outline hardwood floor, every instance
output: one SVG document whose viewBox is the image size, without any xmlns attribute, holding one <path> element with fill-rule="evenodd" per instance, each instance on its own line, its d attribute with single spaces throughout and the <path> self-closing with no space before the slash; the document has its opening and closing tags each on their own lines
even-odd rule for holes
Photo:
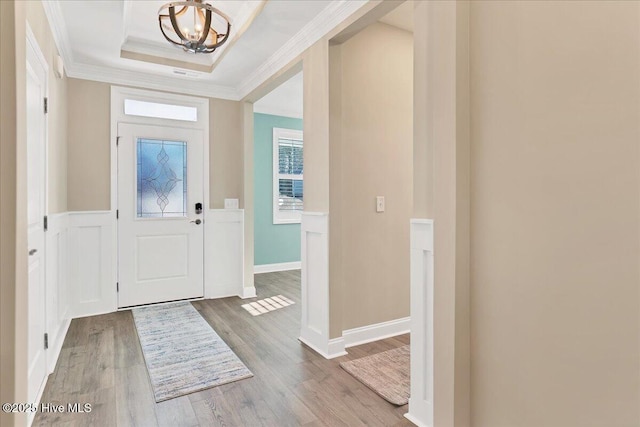
<svg viewBox="0 0 640 427">
<path fill-rule="evenodd" d="M 260 298 L 281 294 L 295 301 L 294 305 L 254 317 L 239 306 L 249 301 L 237 298 L 197 301 L 192 304 L 251 370 L 255 377 L 155 404 L 131 312 L 127 311 L 73 320 L 63 346 L 55 371 L 50 377 L 41 402 L 58 404 L 90 403 L 93 409 L 88 413 L 37 413 L 33 426 L 165 426 L 169 427 L 206 426 L 412 426 L 403 416 L 408 407 L 395 407 L 378 396 L 339 367 L 339 362 L 391 349 L 408 343 L 410 337 L 406 335 L 348 349 L 349 355 L 331 360 L 324 359 L 298 341 L 300 310 L 300 271 L 256 274 L 256 289 Z"/>
</svg>

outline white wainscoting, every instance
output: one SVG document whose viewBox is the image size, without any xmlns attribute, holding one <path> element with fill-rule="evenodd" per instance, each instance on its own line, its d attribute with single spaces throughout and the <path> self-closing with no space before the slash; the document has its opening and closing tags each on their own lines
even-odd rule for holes
<svg viewBox="0 0 640 427">
<path fill-rule="evenodd" d="M 344 350 L 344 341 L 342 337 L 331 340 L 329 338 L 329 267 L 328 234 L 329 217 L 328 213 L 314 212 L 303 212 L 301 224 L 301 245 L 302 259 L 301 296 L 302 310 L 300 341 L 307 345 L 326 358 L 332 358 L 347 354 Z"/>
<path fill-rule="evenodd" d="M 434 325 L 433 321 L 434 281 L 434 247 L 433 243 L 434 229 L 434 224 L 432 220 L 420 219 L 412 219 L 410 225 L 411 312 L 411 340 L 410 347 L 411 379 L 411 394 L 408 413 L 404 416 L 418 426 L 433 426 L 434 354 Z"/>
<path fill-rule="evenodd" d="M 232 296 L 249 297 L 252 289 L 255 297 L 255 288 L 245 289 L 244 284 L 244 209 L 213 209 L 206 212 L 205 221 L 205 283 L 204 298 L 219 298 Z"/>
<path fill-rule="evenodd" d="M 406 317 L 398 319 L 346 330 L 343 331 L 344 344 L 346 348 L 368 343 L 408 333 L 410 332 L 410 317 Z"/>
<path fill-rule="evenodd" d="M 116 261 L 117 248 L 116 241 L 116 223 L 115 212 L 107 211 L 93 211 L 89 212 L 69 212 L 69 281 L 73 295 L 72 304 L 72 318 L 113 312 L 117 310 L 117 293 L 116 284 L 117 280 Z"/>
<path fill-rule="evenodd" d="M 54 371 L 71 319 L 71 303 L 72 293 L 69 285 L 68 228 L 68 213 L 48 215 L 48 229 L 46 233 L 46 311 L 47 326 L 46 330 L 48 334 L 49 346 L 47 353 L 47 366 L 50 374 Z"/>
<path fill-rule="evenodd" d="M 301 269 L 301 260 L 296 262 L 292 262 L 278 263 L 258 265 L 254 265 L 254 273 L 258 274 L 263 273 L 277 272 L 284 271 L 297 270 Z"/>
</svg>

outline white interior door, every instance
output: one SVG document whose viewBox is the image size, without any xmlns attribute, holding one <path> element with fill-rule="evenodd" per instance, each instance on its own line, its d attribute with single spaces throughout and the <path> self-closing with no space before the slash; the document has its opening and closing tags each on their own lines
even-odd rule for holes
<svg viewBox="0 0 640 427">
<path fill-rule="evenodd" d="M 26 78 L 27 102 L 27 160 L 28 224 L 28 378 L 28 394 L 29 402 L 35 403 L 41 394 L 47 374 L 46 352 L 44 338 L 46 330 L 45 269 L 45 257 L 44 218 L 46 210 L 46 159 L 45 155 L 46 145 L 46 127 L 44 107 L 46 92 L 47 72 L 33 46 L 27 40 L 27 74 Z"/>
<path fill-rule="evenodd" d="M 118 280 L 119 284 L 118 305 L 122 307 L 201 297 L 204 293 L 203 260 L 204 241 L 203 180 L 204 161 L 203 150 L 203 132 L 199 130 L 159 126 L 118 123 L 119 142 L 118 147 Z M 201 206 L 201 212 L 195 210 L 198 202 Z"/>
</svg>

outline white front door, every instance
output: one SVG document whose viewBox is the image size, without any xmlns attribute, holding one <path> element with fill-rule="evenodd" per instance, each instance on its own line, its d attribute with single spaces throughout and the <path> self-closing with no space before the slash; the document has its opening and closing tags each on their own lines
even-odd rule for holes
<svg viewBox="0 0 640 427">
<path fill-rule="evenodd" d="M 35 403 L 41 394 L 47 374 L 46 352 L 44 339 L 46 330 L 45 269 L 45 248 L 44 227 L 46 183 L 45 167 L 46 131 L 44 104 L 46 93 L 47 72 L 30 42 L 27 40 L 27 74 L 26 78 L 27 102 L 27 162 L 28 226 L 28 376 L 28 402 Z"/>
<path fill-rule="evenodd" d="M 204 166 L 203 145 L 203 131 L 171 127 L 118 123 L 118 280 L 119 284 L 118 303 L 120 308 L 146 304 L 202 297 L 204 293 L 203 261 L 204 237 L 203 177 Z"/>
</svg>

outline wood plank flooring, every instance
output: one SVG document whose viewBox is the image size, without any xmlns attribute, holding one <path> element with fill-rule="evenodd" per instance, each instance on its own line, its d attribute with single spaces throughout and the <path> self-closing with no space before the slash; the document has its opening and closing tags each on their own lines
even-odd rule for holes
<svg viewBox="0 0 640 427">
<path fill-rule="evenodd" d="M 142 427 L 239 426 L 392 426 L 396 427 L 413 425 L 403 417 L 408 407 L 395 407 L 378 396 L 339 367 L 339 362 L 365 356 L 401 346 L 410 342 L 406 335 L 348 349 L 349 355 L 331 360 L 324 359 L 298 341 L 300 310 L 300 271 L 256 274 L 257 299 L 281 294 L 295 301 L 294 305 L 254 317 L 239 306 L 249 301 L 237 298 L 197 301 L 192 304 L 249 368 L 255 377 L 155 404 L 131 312 L 127 311 L 73 320 L 63 346 L 55 371 L 49 378 L 41 402 L 67 405 L 71 403 L 90 403 L 93 409 L 88 413 L 37 413 L 33 426 L 138 426 Z"/>
</svg>

